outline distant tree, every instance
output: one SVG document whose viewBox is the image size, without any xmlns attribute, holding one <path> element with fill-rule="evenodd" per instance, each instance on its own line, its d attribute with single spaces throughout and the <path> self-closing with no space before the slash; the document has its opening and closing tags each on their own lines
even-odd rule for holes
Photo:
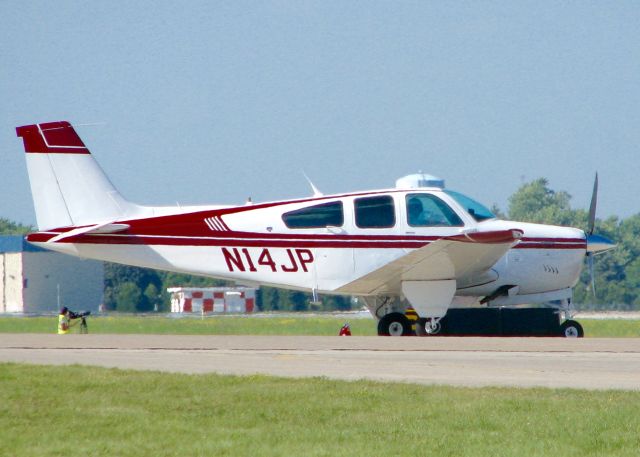
<svg viewBox="0 0 640 457">
<path fill-rule="evenodd" d="M 128 283 L 132 283 L 136 285 L 141 292 L 139 300 L 135 305 L 137 310 L 146 311 L 148 306 L 145 295 L 141 291 L 146 291 L 149 285 L 153 284 L 158 291 L 162 284 L 162 272 L 152 269 L 135 267 L 107 262 L 105 262 L 104 295 L 105 305 L 107 309 L 116 309 L 118 302 L 117 294 L 123 284 Z"/>
<path fill-rule="evenodd" d="M 258 308 L 262 311 L 277 311 L 282 309 L 281 299 L 280 294 L 281 289 L 270 287 L 260 287 L 259 293 L 257 297 L 257 304 Z"/>
<path fill-rule="evenodd" d="M 319 311 L 348 310 L 352 309 L 350 297 L 334 295 L 320 295 L 321 306 L 312 308 L 311 307 L 312 294 L 308 293 L 264 286 L 259 289 L 257 295 L 257 300 L 258 308 L 262 311 L 310 311 L 308 310 Z"/>
<path fill-rule="evenodd" d="M 163 287 L 167 288 L 172 287 L 216 287 L 229 285 L 230 281 L 221 280 L 213 278 L 172 272 L 161 272 Z"/>
<path fill-rule="evenodd" d="M 597 223 L 596 232 L 614 241 L 618 245 L 615 249 L 603 255 L 595 256 L 596 297 L 594 297 L 590 289 L 590 277 L 586 267 L 582 274 L 581 282 L 576 288 L 575 293 L 576 299 L 589 308 L 602 309 L 614 307 L 620 309 L 640 309 L 640 213 L 621 221 L 616 217 L 611 217 Z"/>
<path fill-rule="evenodd" d="M 116 310 L 122 312 L 134 312 L 139 311 L 139 305 L 143 299 L 143 295 L 139 287 L 134 282 L 124 282 L 126 283 L 119 284 L 115 291 L 116 305 Z"/>
<path fill-rule="evenodd" d="M 351 297 L 332 295 L 322 296 L 322 309 L 328 311 L 342 311 L 351 310 L 352 308 Z"/>
<path fill-rule="evenodd" d="M 309 311 L 309 303 L 311 299 L 311 295 L 300 291 L 291 291 L 289 295 L 290 308 L 294 311 Z"/>
<path fill-rule="evenodd" d="M 503 213 L 499 207 L 494 203 L 490 209 L 493 214 L 499 219 L 507 219 L 507 215 Z"/>
<path fill-rule="evenodd" d="M 9 220 L 5 218 L 0 218 L 0 235 L 23 235 L 36 230 L 31 226 L 26 226 Z"/>
<path fill-rule="evenodd" d="M 551 190 L 548 186 L 548 181 L 544 178 L 539 178 L 520 187 L 509 199 L 509 219 L 519 221 L 523 221 L 547 224 L 566 225 L 571 225 L 574 220 L 575 216 L 572 212 L 569 205 L 571 196 L 565 191 L 558 192 Z"/>
<path fill-rule="evenodd" d="M 150 311 L 154 310 L 157 305 L 157 311 L 163 311 L 165 307 L 162 306 L 160 293 L 157 287 L 153 283 L 149 283 L 147 287 L 144 292 L 146 307 L 145 311 Z"/>
</svg>

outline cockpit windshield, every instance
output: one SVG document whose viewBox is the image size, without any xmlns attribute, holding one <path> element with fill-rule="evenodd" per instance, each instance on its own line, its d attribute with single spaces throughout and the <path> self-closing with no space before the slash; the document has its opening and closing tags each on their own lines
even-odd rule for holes
<svg viewBox="0 0 640 457">
<path fill-rule="evenodd" d="M 449 190 L 444 190 L 444 192 L 453 198 L 458 203 L 478 222 L 496 218 L 496 217 L 490 210 L 480 203 L 461 193 Z"/>
</svg>

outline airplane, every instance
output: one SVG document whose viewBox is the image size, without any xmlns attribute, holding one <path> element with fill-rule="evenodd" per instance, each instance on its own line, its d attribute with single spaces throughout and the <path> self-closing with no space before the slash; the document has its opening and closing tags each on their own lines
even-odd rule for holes
<svg viewBox="0 0 640 457">
<path fill-rule="evenodd" d="M 237 205 L 185 206 L 142 206 L 126 200 L 108 179 L 69 121 L 58 121 L 16 127 L 17 136 L 23 140 L 38 230 L 26 236 L 28 242 L 46 249 L 80 257 L 235 281 L 247 285 L 264 285 L 312 292 L 315 301 L 320 293 L 360 297 L 378 322 L 378 335 L 404 336 L 412 334 L 412 324 L 405 313 L 409 304 L 419 316 L 416 331 L 419 335 L 437 334 L 449 308 L 464 305 L 506 306 L 558 302 L 568 318 L 561 326 L 566 336 L 583 336 L 580 324 L 572 320 L 572 289 L 578 281 L 585 255 L 592 266 L 593 256 L 616 246 L 609 240 L 594 234 L 597 176 L 592 197 L 588 230 L 498 219 L 489 209 L 466 195 L 444 188 L 444 183 L 423 173 L 398 180 L 395 188 L 324 195 L 312 184 L 313 197 Z"/>
</svg>

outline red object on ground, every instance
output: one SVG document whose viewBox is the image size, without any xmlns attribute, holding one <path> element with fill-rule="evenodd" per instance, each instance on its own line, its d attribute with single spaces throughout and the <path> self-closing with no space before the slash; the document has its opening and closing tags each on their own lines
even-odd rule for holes
<svg viewBox="0 0 640 457">
<path fill-rule="evenodd" d="M 346 325 L 343 325 L 341 329 L 340 328 L 339 336 L 351 336 L 351 332 L 350 327 L 348 323 L 344 324 Z"/>
</svg>

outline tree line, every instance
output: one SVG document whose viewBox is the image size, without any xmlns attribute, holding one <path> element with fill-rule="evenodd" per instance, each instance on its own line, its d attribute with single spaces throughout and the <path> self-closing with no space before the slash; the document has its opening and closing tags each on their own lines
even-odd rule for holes
<svg viewBox="0 0 640 457">
<path fill-rule="evenodd" d="M 640 213 L 624 219 L 613 216 L 596 222 L 596 232 L 614 241 L 617 245 L 616 249 L 595 257 L 595 298 L 591 292 L 589 272 L 585 265 L 579 282 L 574 290 L 574 301 L 579 309 L 640 309 Z M 146 312 L 155 310 L 168 312 L 170 305 L 170 296 L 165 290 L 169 287 L 213 287 L 231 284 L 216 279 L 121 265 L 107 262 L 105 266 L 104 296 L 106 309 L 122 311 Z M 494 205 L 493 210 L 498 217 L 518 221 L 570 226 L 586 229 L 588 224 L 588 210 L 574 209 L 570 206 L 571 197 L 567 192 L 552 190 L 544 177 L 524 184 L 509 198 L 508 209 L 506 213 Z M 262 287 L 257 292 L 256 301 L 257 307 L 262 310 L 300 311 L 317 310 L 349 310 L 355 305 L 349 297 L 323 296 L 320 304 L 311 303 L 311 294 L 270 287 Z M 24 234 L 35 229 L 0 218 L 0 234 Z"/>
</svg>

